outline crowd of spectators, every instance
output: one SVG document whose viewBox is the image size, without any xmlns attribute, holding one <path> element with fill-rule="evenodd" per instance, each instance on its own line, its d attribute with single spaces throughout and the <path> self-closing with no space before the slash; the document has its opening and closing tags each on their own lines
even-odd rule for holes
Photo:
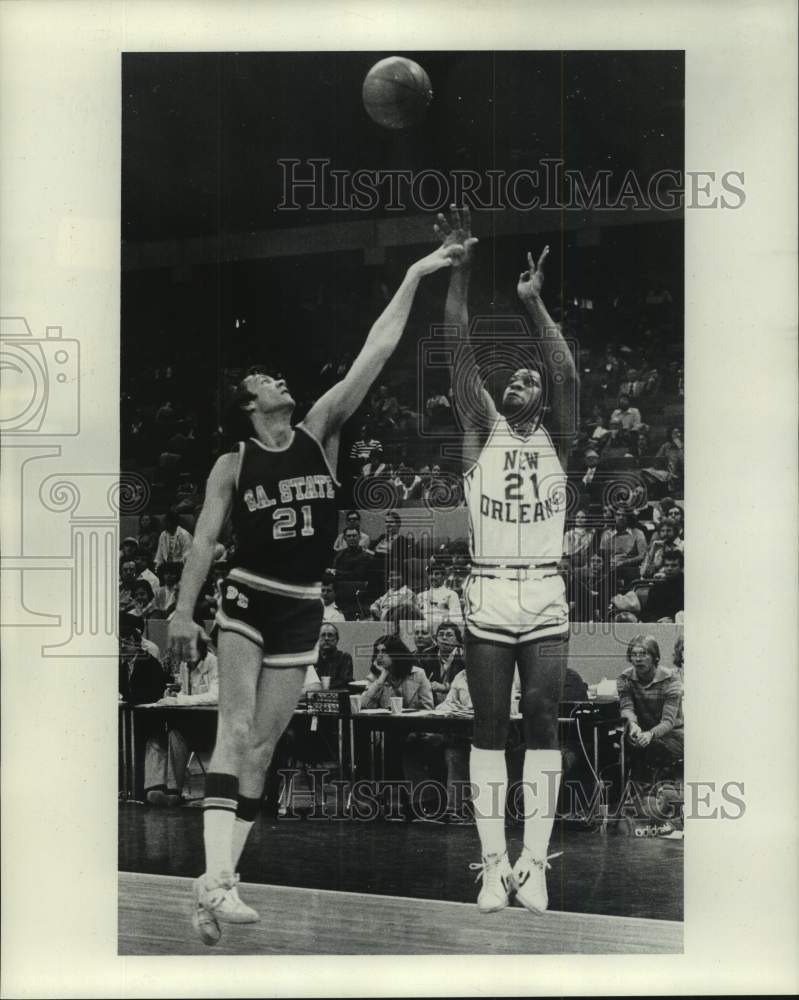
<svg viewBox="0 0 799 1000">
<path fill-rule="evenodd" d="M 684 615 L 684 519 L 682 507 L 669 496 L 636 514 L 605 507 L 600 518 L 592 518 L 586 509 L 578 510 L 564 538 L 564 549 L 561 571 L 564 578 L 573 621 L 619 621 L 682 622 Z"/>
</svg>

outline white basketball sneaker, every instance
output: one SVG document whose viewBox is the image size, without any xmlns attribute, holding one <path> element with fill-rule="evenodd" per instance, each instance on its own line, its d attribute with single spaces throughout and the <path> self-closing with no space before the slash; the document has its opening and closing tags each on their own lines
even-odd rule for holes
<svg viewBox="0 0 799 1000">
<path fill-rule="evenodd" d="M 228 889 L 225 898 L 215 912 L 218 921 L 229 923 L 242 924 L 258 922 L 260 917 L 257 911 L 243 902 L 238 895 L 237 884 L 240 876 L 235 875 L 232 887 Z"/>
<path fill-rule="evenodd" d="M 192 916 L 192 925 L 204 943 L 210 945 L 217 944 L 221 937 L 220 923 L 251 923 L 260 920 L 257 912 L 242 902 L 237 891 L 238 875 L 225 875 L 217 879 L 209 879 L 207 875 L 203 875 L 194 881 L 194 906 Z"/>
<path fill-rule="evenodd" d="M 224 902 L 228 891 L 234 884 L 233 875 L 211 880 L 206 875 L 202 875 L 195 880 L 193 891 L 194 903 L 192 915 L 192 925 L 205 945 L 214 945 L 221 939 L 221 933 L 217 912 Z"/>
<path fill-rule="evenodd" d="M 535 859 L 526 847 L 512 870 L 512 888 L 515 889 L 518 900 L 529 910 L 536 913 L 544 913 L 548 907 L 548 897 L 546 881 L 546 870 L 550 869 L 550 860 L 559 857 L 564 852 L 558 852 L 542 859 Z"/>
<path fill-rule="evenodd" d="M 470 870 L 479 871 L 475 881 L 482 880 L 482 887 L 477 900 L 478 909 L 482 913 L 489 913 L 498 911 L 509 905 L 511 888 L 512 872 L 507 853 L 501 854 L 490 854 L 483 857 L 483 862 L 470 864 Z"/>
</svg>

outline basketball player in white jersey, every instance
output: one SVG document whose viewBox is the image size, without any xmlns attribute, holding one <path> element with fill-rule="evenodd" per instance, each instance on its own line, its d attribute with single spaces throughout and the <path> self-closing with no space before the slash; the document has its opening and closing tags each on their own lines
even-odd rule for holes
<svg viewBox="0 0 799 1000">
<path fill-rule="evenodd" d="M 530 351 L 520 343 L 517 369 L 509 376 L 497 404 L 486 389 L 468 336 L 467 292 L 474 244 L 468 210 L 452 210 L 449 223 L 442 214 L 435 228 L 445 247 L 451 243 L 466 248 L 453 265 L 444 322 L 459 328 L 462 346 L 453 369 L 453 391 L 464 434 L 465 485 L 470 518 L 472 569 L 466 589 L 466 659 L 468 683 L 475 711 L 470 773 L 476 822 L 482 850 L 480 910 L 487 913 L 507 907 L 513 893 L 530 911 L 543 912 L 548 906 L 545 870 L 561 771 L 557 717 L 568 644 L 568 612 L 563 581 L 556 570 L 562 551 L 566 507 L 565 468 L 576 406 L 577 374 L 568 345 L 541 300 L 546 247 L 536 264 L 528 253 L 528 269 L 518 277 L 517 292 L 534 325 Z M 523 770 L 525 824 L 523 850 L 513 867 L 508 858 L 505 830 L 506 765 L 505 750 L 510 721 L 510 699 L 515 665 L 520 671 L 526 749 Z M 509 348 L 498 341 L 499 352 L 507 356 Z"/>
<path fill-rule="evenodd" d="M 452 241 L 410 266 L 402 284 L 372 328 L 363 347 L 344 378 L 318 399 L 302 422 L 292 426 L 294 402 L 284 380 L 253 369 L 238 385 L 237 402 L 248 425 L 237 451 L 222 455 L 211 470 L 191 549 L 184 568 L 178 605 L 169 627 L 170 649 L 178 660 L 196 661 L 199 626 L 192 618 L 196 602 L 210 568 L 217 537 L 230 514 L 237 537 L 235 562 L 222 586 L 219 613 L 219 712 L 215 747 L 205 781 L 204 818 L 205 873 L 195 881 L 192 925 L 205 944 L 215 944 L 221 937 L 221 923 L 254 923 L 259 915 L 238 897 L 236 868 L 262 798 L 266 773 L 275 747 L 291 719 L 299 698 L 308 664 L 316 661 L 322 612 L 321 581 L 337 531 L 336 472 L 341 426 L 359 407 L 371 385 L 399 343 L 421 278 L 449 265 L 465 251 Z"/>
</svg>

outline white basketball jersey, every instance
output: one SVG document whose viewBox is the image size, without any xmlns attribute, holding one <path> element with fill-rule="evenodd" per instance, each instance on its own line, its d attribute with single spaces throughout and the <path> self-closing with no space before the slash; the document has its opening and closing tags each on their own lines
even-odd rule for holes
<svg viewBox="0 0 799 1000">
<path fill-rule="evenodd" d="M 471 552 L 473 565 L 500 563 L 531 566 L 538 563 L 558 561 L 562 556 L 566 509 L 566 477 L 547 429 L 540 426 L 526 439 L 512 433 L 506 419 L 500 417 L 493 427 L 477 462 L 465 475 L 465 489 L 470 518 Z"/>
</svg>

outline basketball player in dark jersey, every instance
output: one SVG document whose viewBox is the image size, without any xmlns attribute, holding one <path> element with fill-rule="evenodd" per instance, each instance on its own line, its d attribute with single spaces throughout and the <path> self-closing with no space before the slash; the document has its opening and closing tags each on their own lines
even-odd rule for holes
<svg viewBox="0 0 799 1000">
<path fill-rule="evenodd" d="M 211 564 L 215 543 L 229 513 L 237 533 L 235 564 L 221 587 L 218 646 L 220 685 L 216 743 L 205 783 L 204 815 L 205 873 L 195 881 L 193 924 L 204 943 L 213 944 L 221 937 L 220 922 L 248 923 L 258 919 L 258 914 L 240 900 L 236 887 L 238 861 L 256 816 L 271 756 L 297 705 L 307 666 L 316 661 L 318 635 L 322 619 L 321 578 L 329 562 L 337 530 L 336 474 L 341 426 L 357 409 L 401 338 L 420 279 L 457 259 L 464 250 L 453 241 L 411 265 L 396 294 L 372 328 L 362 350 L 343 379 L 319 398 L 301 424 L 291 426 L 294 402 L 284 380 L 253 371 L 240 382 L 238 399 L 251 424 L 251 437 L 234 452 L 221 456 L 211 471 L 192 546 L 183 571 L 179 601 L 169 628 L 170 649 L 179 660 L 196 660 L 199 628 L 191 616 Z"/>
<path fill-rule="evenodd" d="M 517 368 L 508 379 L 496 404 L 484 384 L 468 334 L 467 293 L 473 246 L 468 210 L 452 211 L 449 221 L 441 214 L 436 230 L 445 248 L 450 242 L 465 248 L 454 262 L 445 312 L 447 325 L 459 328 L 462 346 L 453 370 L 453 394 L 464 433 L 465 489 L 469 509 L 472 565 L 466 588 L 466 672 L 475 714 L 470 769 L 476 824 L 482 850 L 482 885 L 477 904 L 482 913 L 507 907 L 512 893 L 530 910 L 541 913 L 548 905 L 546 882 L 547 856 L 561 771 L 557 716 L 566 662 L 569 623 L 563 582 L 556 569 L 562 552 L 566 504 L 566 463 L 576 415 L 578 377 L 569 347 L 541 300 L 546 247 L 537 264 L 528 253 L 528 269 L 519 276 L 516 290 L 533 323 L 534 352 L 519 344 Z M 523 768 L 524 842 L 521 855 L 512 868 L 508 857 L 505 832 L 506 763 L 505 750 L 510 721 L 510 701 L 515 666 L 520 673 L 526 750 Z M 504 360 L 512 350 L 500 340 L 496 343 Z"/>
</svg>

